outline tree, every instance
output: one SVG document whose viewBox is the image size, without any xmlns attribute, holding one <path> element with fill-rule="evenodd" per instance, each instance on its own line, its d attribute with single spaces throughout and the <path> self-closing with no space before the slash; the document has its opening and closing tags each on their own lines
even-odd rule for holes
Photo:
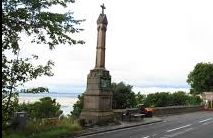
<svg viewBox="0 0 213 138">
<path fill-rule="evenodd" d="M 145 107 L 161 107 L 170 106 L 172 103 L 171 95 L 167 92 L 159 92 L 152 94 L 148 94 L 145 100 Z"/>
<path fill-rule="evenodd" d="M 31 43 L 43 44 L 48 46 L 51 50 L 55 48 L 56 45 L 61 44 L 83 44 L 85 41 L 73 39 L 73 33 L 77 33 L 83 30 L 83 29 L 77 27 L 83 20 L 78 20 L 74 19 L 72 12 L 63 13 L 59 13 L 53 12 L 49 9 L 55 5 L 59 5 L 66 9 L 67 4 L 74 3 L 74 0 L 29 0 L 31 1 L 25 0 L 3 0 L 2 3 L 2 113 L 3 121 L 2 125 L 5 129 L 8 120 L 9 120 L 12 114 L 16 109 L 18 101 L 18 92 L 17 88 L 27 82 L 37 78 L 37 77 L 45 75 L 48 76 L 52 76 L 53 74 L 51 70 L 54 64 L 52 61 L 48 61 L 46 65 L 34 65 L 32 60 L 37 60 L 39 56 L 33 55 L 30 57 L 20 57 L 19 54 L 21 47 L 20 43 L 22 34 L 26 34 L 32 39 Z M 36 88 L 25 90 L 25 92 L 31 92 L 35 93 L 48 91 L 47 88 L 40 87 Z"/>
<path fill-rule="evenodd" d="M 200 104 L 204 101 L 198 96 L 192 95 L 193 96 L 188 96 L 187 104 L 190 105 L 202 105 Z"/>
<path fill-rule="evenodd" d="M 142 104 L 144 104 L 146 96 L 142 94 L 139 92 L 135 95 L 136 97 L 135 96 L 137 104 L 137 105 Z"/>
<path fill-rule="evenodd" d="M 51 97 L 45 97 L 40 99 L 38 99 L 40 100 L 34 103 L 27 103 L 29 104 L 24 103 L 19 105 L 18 110 L 19 111 L 26 111 L 31 119 L 37 119 L 46 118 L 57 117 L 64 111 L 60 110 L 61 105 L 55 101 L 57 100 L 55 99 L 51 99 Z"/>
<path fill-rule="evenodd" d="M 211 63 L 197 63 L 199 64 L 195 64 L 197 65 L 195 66 L 193 71 L 189 73 L 187 81 L 188 83 L 191 87 L 190 93 L 195 94 L 199 94 L 206 91 L 206 92 L 213 91 L 213 64 Z"/>
<path fill-rule="evenodd" d="M 78 95 L 78 100 L 73 106 L 73 111 L 69 112 L 71 113 L 71 116 L 75 117 L 73 118 L 78 118 L 79 117 L 81 112 L 83 108 L 84 94 L 83 92 L 81 95 Z"/>
<path fill-rule="evenodd" d="M 187 96 L 185 92 L 181 91 L 179 91 L 174 93 L 171 95 L 172 99 L 171 97 L 172 103 L 172 105 L 175 105 L 173 106 L 178 105 L 186 105 L 187 103 L 187 99 L 188 101 L 189 96 Z"/>
<path fill-rule="evenodd" d="M 132 91 L 132 87 L 134 86 L 128 85 L 124 84 L 126 83 L 121 82 L 117 84 L 116 83 L 112 83 L 112 93 L 113 91 L 112 107 L 114 109 L 122 109 L 126 108 L 135 107 L 137 104 L 135 93 Z"/>
<path fill-rule="evenodd" d="M 132 91 L 132 87 L 131 85 L 127 85 L 122 82 L 118 83 L 112 83 L 111 87 L 112 87 L 113 96 L 112 103 L 112 108 L 115 109 L 120 109 L 130 107 L 135 107 L 137 105 L 136 96 L 134 92 Z M 78 118 L 79 117 L 81 112 L 83 108 L 84 93 L 80 95 L 78 95 L 78 100 L 73 106 L 73 111 L 71 111 L 71 116 Z M 140 99 L 141 101 L 141 96 L 138 100 Z M 140 94 L 139 92 L 138 94 Z"/>
<path fill-rule="evenodd" d="M 179 91 L 177 92 L 172 93 L 166 92 L 159 92 L 150 94 L 149 93 L 145 99 L 144 103 L 145 107 L 161 107 L 172 106 L 176 106 L 193 105 L 200 105 L 202 101 L 200 97 L 198 96 L 191 95 L 187 95 L 185 92 Z"/>
</svg>

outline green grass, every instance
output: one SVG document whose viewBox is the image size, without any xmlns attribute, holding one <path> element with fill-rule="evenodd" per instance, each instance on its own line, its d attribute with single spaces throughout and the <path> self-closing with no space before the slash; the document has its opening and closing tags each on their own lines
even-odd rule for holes
<svg viewBox="0 0 213 138">
<path fill-rule="evenodd" d="M 58 138 L 63 136 L 72 135 L 74 135 L 72 134 L 76 131 L 71 131 L 70 129 L 66 128 L 51 128 L 53 129 L 49 129 L 48 131 L 42 131 L 37 133 L 27 134 L 22 133 L 18 133 L 12 132 L 15 134 L 10 134 L 6 136 L 3 137 L 6 138 Z"/>
<path fill-rule="evenodd" d="M 72 135 L 74 135 L 72 134 L 76 132 L 77 131 L 73 131 L 67 128 L 63 128 L 63 127 L 61 128 L 54 128 L 50 129 L 47 131 L 43 131 L 38 133 L 34 135 L 31 135 L 32 138 L 58 138 L 63 136 Z"/>
<path fill-rule="evenodd" d="M 24 131 L 20 132 L 16 131 L 11 131 L 7 132 L 7 135 L 3 135 L 4 138 L 59 138 L 63 136 L 71 136 L 75 134 L 80 132 L 82 129 L 78 123 L 76 122 L 78 121 L 68 118 L 65 119 L 60 121 L 55 122 L 57 123 L 53 125 L 51 124 L 42 123 L 42 121 L 30 122 L 29 122 L 27 127 Z"/>
<path fill-rule="evenodd" d="M 25 138 L 27 137 L 22 134 L 10 134 L 8 135 L 3 136 L 5 135 L 1 136 L 4 138 Z"/>
</svg>

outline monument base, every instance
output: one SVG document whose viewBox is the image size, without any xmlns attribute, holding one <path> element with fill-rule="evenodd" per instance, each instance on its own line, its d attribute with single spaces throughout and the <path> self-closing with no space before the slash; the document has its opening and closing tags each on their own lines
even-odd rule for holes
<svg viewBox="0 0 213 138">
<path fill-rule="evenodd" d="M 79 118 L 85 121 L 85 123 L 94 124 L 100 124 L 113 121 L 114 117 L 112 109 L 112 101 L 111 82 L 111 77 L 108 70 L 102 69 L 95 69 L 91 70 L 87 78 L 87 89 L 84 96 L 84 102 L 83 109 Z"/>
<path fill-rule="evenodd" d="M 80 119 L 83 119 L 84 120 L 86 124 L 104 124 L 108 123 L 113 122 L 114 116 L 113 112 L 111 111 L 92 111 L 86 110 L 88 111 L 83 110 L 81 114 Z"/>
</svg>

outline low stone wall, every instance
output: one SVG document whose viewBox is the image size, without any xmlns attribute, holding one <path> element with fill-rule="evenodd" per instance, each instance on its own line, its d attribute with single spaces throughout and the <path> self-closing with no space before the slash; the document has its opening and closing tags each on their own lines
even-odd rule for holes
<svg viewBox="0 0 213 138">
<path fill-rule="evenodd" d="M 162 116 L 167 115 L 178 114 L 192 112 L 200 111 L 204 109 L 203 106 L 199 105 L 197 106 L 176 106 L 162 107 L 148 108 L 153 111 L 153 116 Z M 113 111 L 114 115 L 114 119 L 117 120 L 121 120 L 122 114 L 123 111 L 124 113 L 126 109 L 114 109 Z"/>
<path fill-rule="evenodd" d="M 153 108 L 153 115 L 156 116 L 170 115 L 175 114 L 185 113 L 192 112 L 200 111 L 204 109 L 203 106 L 199 105 L 197 106 L 177 106 L 161 107 L 157 107 Z"/>
<path fill-rule="evenodd" d="M 122 120 L 122 113 L 126 111 L 126 109 L 113 109 L 114 117 L 115 120 Z"/>
</svg>

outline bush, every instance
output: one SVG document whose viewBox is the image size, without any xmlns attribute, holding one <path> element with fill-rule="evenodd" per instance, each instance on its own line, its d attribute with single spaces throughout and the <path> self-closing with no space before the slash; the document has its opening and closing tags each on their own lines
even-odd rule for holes
<svg viewBox="0 0 213 138">
<path fill-rule="evenodd" d="M 144 103 L 145 107 L 159 107 L 170 106 L 172 104 L 171 101 L 171 95 L 167 92 L 168 93 L 164 92 L 158 92 L 154 94 L 148 94 L 146 98 Z"/>
<path fill-rule="evenodd" d="M 81 95 L 78 95 L 78 100 L 73 106 L 73 111 L 70 112 L 72 117 L 77 118 L 79 117 L 81 112 L 83 108 L 84 94 L 83 92 Z"/>
<path fill-rule="evenodd" d="M 24 103 L 19 105 L 18 110 L 19 111 L 26 111 L 31 119 L 35 119 L 48 118 L 57 117 L 64 111 L 60 110 L 61 105 L 55 101 L 57 100 L 55 99 L 51 99 L 51 97 L 45 97 L 38 100 L 40 100 L 40 101 L 33 103 L 26 103 L 28 104 Z"/>
<path fill-rule="evenodd" d="M 139 102 L 144 101 L 143 96 L 137 94 L 137 97 L 135 94 L 132 90 L 132 86 L 131 85 L 127 85 L 122 82 L 118 83 L 112 83 L 112 93 L 113 91 L 112 108 L 115 109 L 121 109 L 133 107 L 136 107 L 138 101 Z M 81 112 L 83 108 L 83 106 L 84 94 L 78 96 L 78 100 L 73 106 L 73 111 L 71 111 L 71 116 L 77 118 L 79 117 Z"/>
<path fill-rule="evenodd" d="M 187 101 L 189 98 L 188 94 L 187 96 L 186 93 L 182 92 L 183 91 L 179 91 L 177 92 L 176 92 L 172 94 L 171 93 L 172 100 L 172 104 L 173 106 L 180 105 L 187 105 Z"/>
<path fill-rule="evenodd" d="M 145 99 L 144 103 L 145 107 L 159 107 L 172 106 L 189 105 L 200 105 L 202 101 L 202 99 L 198 96 L 194 96 L 188 95 L 184 92 L 183 91 L 179 91 L 174 93 L 173 94 L 164 92 L 159 93 L 159 92 L 152 94 L 148 94 L 146 98 Z"/>
<path fill-rule="evenodd" d="M 144 95 L 139 92 L 138 92 L 135 96 L 137 104 L 138 106 L 140 104 L 144 104 L 146 97 L 146 95 Z"/>
<path fill-rule="evenodd" d="M 72 119 L 74 118 L 65 118 L 62 120 L 57 120 L 54 125 L 46 122 L 48 122 L 46 119 L 42 120 L 41 119 L 34 121 L 31 120 L 28 124 L 24 132 L 21 133 L 16 131 L 17 132 L 9 132 L 8 134 L 4 134 L 4 137 L 7 138 L 24 138 L 28 137 L 35 138 L 53 138 L 57 137 L 70 136 L 74 134 L 74 133 L 78 133 L 82 128 L 81 127 L 78 123 L 77 120 Z"/>
<path fill-rule="evenodd" d="M 201 104 L 203 100 L 198 96 L 189 96 L 187 103 L 190 105 L 200 105 Z"/>
<path fill-rule="evenodd" d="M 112 90 L 113 94 L 112 103 L 112 108 L 115 109 L 123 109 L 132 107 L 136 107 L 137 104 L 136 97 L 135 93 L 132 90 L 133 86 L 129 85 L 124 84 L 126 83 L 121 82 L 119 83 L 112 83 Z"/>
</svg>

